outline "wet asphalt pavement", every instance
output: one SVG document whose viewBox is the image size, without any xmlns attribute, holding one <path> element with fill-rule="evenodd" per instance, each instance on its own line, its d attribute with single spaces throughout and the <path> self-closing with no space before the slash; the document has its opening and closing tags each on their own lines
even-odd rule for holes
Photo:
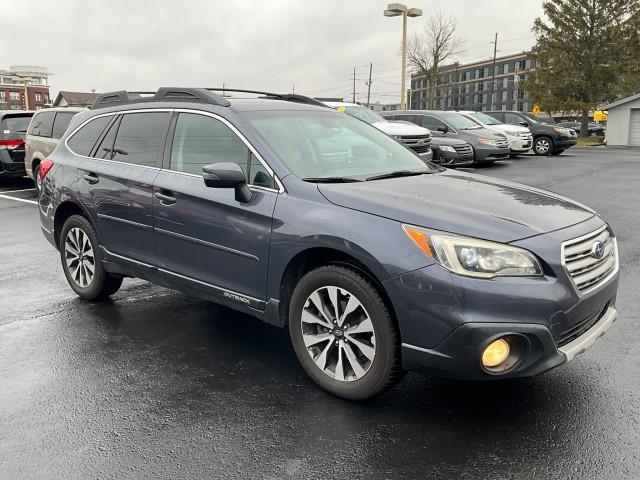
<svg viewBox="0 0 640 480">
<path fill-rule="evenodd" d="M 0 479 L 176 479 L 181 478 L 278 479 L 489 478 L 493 479 L 556 478 L 640 479 L 640 263 L 640 150 L 592 148 L 571 150 L 557 159 L 529 156 L 480 169 L 479 173 L 522 182 L 556 191 L 594 207 L 615 227 L 621 253 L 621 281 L 617 304 L 621 315 L 616 325 L 587 352 L 572 362 L 537 378 L 491 383 L 455 382 L 411 373 L 390 392 L 364 403 L 351 403 L 332 397 L 314 386 L 297 363 L 285 332 L 243 315 L 139 280 L 128 280 L 110 303 L 92 304 L 77 299 L 65 282 L 56 251 L 41 237 L 33 190 L 28 182 L 0 180 L 0 370 Z"/>
</svg>

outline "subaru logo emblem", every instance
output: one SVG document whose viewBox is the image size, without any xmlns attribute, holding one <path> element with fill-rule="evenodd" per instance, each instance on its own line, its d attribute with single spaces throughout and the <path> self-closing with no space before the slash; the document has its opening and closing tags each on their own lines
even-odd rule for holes
<svg viewBox="0 0 640 480">
<path fill-rule="evenodd" d="M 591 256 L 597 259 L 599 259 L 603 258 L 605 251 L 605 246 L 603 242 L 601 241 L 595 241 L 592 247 L 591 252 Z"/>
</svg>

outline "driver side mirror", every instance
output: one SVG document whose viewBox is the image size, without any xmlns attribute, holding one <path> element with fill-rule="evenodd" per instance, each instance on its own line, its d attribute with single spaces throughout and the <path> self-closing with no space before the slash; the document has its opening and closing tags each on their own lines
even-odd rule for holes
<svg viewBox="0 0 640 480">
<path fill-rule="evenodd" d="M 204 166 L 202 175 L 205 185 L 212 188 L 234 188 L 236 201 L 244 203 L 248 203 L 252 197 L 252 193 L 247 184 L 247 181 L 244 173 L 238 164 L 229 162 L 222 162 Z"/>
<path fill-rule="evenodd" d="M 448 129 L 447 125 L 442 125 L 437 128 L 437 132 L 438 131 L 444 134 L 448 133 L 449 129 Z"/>
<path fill-rule="evenodd" d="M 529 127 L 529 123 L 525 121 L 520 121 L 519 123 L 520 125 L 525 127 Z"/>
</svg>

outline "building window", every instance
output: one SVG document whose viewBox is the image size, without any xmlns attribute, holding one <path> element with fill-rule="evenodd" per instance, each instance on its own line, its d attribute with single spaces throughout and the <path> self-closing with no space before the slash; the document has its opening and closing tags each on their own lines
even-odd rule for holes
<svg viewBox="0 0 640 480">
<path fill-rule="evenodd" d="M 5 101 L 5 97 L 6 93 L 5 91 L 0 91 L 0 101 L 4 102 Z"/>
<path fill-rule="evenodd" d="M 11 91 L 10 94 L 10 100 L 15 101 L 19 101 L 21 98 L 21 96 L 19 92 Z"/>
<path fill-rule="evenodd" d="M 40 93 L 35 93 L 34 98 L 35 96 L 35 101 L 37 102 L 41 102 L 42 100 L 42 94 Z"/>
</svg>

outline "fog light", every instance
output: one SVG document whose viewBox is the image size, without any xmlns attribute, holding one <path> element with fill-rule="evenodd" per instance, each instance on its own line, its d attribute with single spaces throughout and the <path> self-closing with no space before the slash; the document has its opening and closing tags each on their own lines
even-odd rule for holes
<svg viewBox="0 0 640 480">
<path fill-rule="evenodd" d="M 482 362 L 485 367 L 489 368 L 493 368 L 498 366 L 505 362 L 508 358 L 510 353 L 510 344 L 504 339 L 501 338 L 494 341 L 486 347 L 482 355 Z"/>
</svg>

